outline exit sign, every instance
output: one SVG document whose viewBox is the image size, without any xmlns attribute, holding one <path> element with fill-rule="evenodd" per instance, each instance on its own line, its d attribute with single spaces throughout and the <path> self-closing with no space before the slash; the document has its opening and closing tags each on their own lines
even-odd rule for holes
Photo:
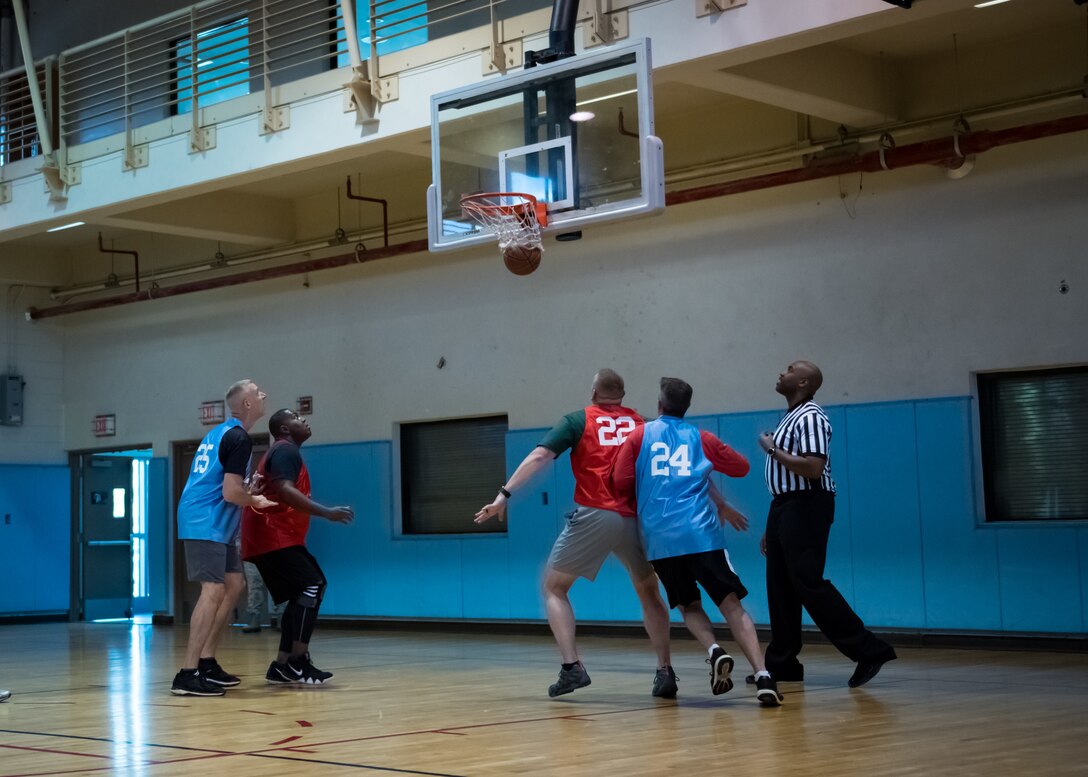
<svg viewBox="0 0 1088 777">
<path fill-rule="evenodd" d="M 116 419 L 114 414 L 98 415 L 94 417 L 92 425 L 92 431 L 96 437 L 106 437 L 115 436 L 116 430 Z"/>
<path fill-rule="evenodd" d="M 221 423 L 225 420 L 225 405 L 223 400 L 203 402 L 200 406 L 199 411 L 199 418 L 202 425 L 215 425 Z"/>
</svg>

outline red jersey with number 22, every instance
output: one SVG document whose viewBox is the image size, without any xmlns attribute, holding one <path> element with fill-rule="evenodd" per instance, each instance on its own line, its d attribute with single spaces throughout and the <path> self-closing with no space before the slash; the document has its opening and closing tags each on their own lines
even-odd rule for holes
<svg viewBox="0 0 1088 777">
<path fill-rule="evenodd" d="M 571 453 L 572 468 L 576 483 L 574 500 L 578 505 L 613 511 L 628 517 L 636 517 L 637 511 L 633 500 L 615 495 L 610 487 L 610 471 L 620 445 L 632 431 L 644 423 L 644 419 L 634 410 L 615 404 L 605 405 L 592 405 L 585 408 L 585 427 L 581 438 Z"/>
</svg>

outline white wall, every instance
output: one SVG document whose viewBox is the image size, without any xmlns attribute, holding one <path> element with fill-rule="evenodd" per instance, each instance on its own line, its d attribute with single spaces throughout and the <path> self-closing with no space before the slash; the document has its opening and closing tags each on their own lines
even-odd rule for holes
<svg viewBox="0 0 1088 777">
<path fill-rule="evenodd" d="M 301 276 L 64 318 L 65 447 L 93 446 L 88 424 L 95 413 L 116 412 L 119 445 L 153 442 L 158 456 L 167 453 L 167 441 L 199 437 L 196 408 L 240 376 L 252 377 L 269 390 L 272 405 L 292 405 L 299 394 L 314 395 L 315 443 L 388 438 L 395 421 L 508 411 L 512 428 L 545 426 L 586 399 L 593 370 L 610 364 L 626 376 L 631 403 L 653 412 L 657 377 L 666 374 L 687 378 L 695 387 L 694 414 L 777 407 L 774 378 L 791 358 L 809 357 L 825 368 L 825 403 L 968 394 L 972 371 L 1088 361 L 1085 244 L 1088 237 L 1088 152 L 1082 134 L 990 151 L 966 180 L 950 181 L 935 167 L 864 176 L 830 180 L 671 208 L 663 217 L 587 230 L 581 243 L 548 243 L 541 270 L 524 279 L 506 273 L 494 247 L 445 256 L 418 255 L 313 274 L 307 289 Z M 1072 286 L 1069 295 L 1057 292 L 1063 278 Z"/>
<path fill-rule="evenodd" d="M 29 305 L 46 305 L 49 300 L 43 289 L 23 286 L 11 286 L 0 280 L 0 374 L 21 374 L 26 384 L 24 391 L 24 421 L 22 426 L 0 426 L 0 463 L 67 463 L 63 441 L 63 388 L 64 328 L 62 323 L 54 320 L 41 325 L 28 323 L 23 313 Z"/>
</svg>

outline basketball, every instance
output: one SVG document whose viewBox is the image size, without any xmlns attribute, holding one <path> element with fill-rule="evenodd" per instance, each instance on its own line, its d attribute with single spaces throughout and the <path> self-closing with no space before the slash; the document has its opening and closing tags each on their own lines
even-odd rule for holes
<svg viewBox="0 0 1088 777">
<path fill-rule="evenodd" d="M 536 270 L 540 263 L 543 248 L 536 246 L 523 246 L 515 244 L 503 250 L 503 255 L 505 266 L 511 273 L 521 276 L 530 274 Z"/>
</svg>

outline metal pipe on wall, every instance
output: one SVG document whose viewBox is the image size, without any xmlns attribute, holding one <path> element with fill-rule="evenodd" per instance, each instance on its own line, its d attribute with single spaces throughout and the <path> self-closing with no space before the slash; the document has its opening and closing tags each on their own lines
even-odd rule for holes
<svg viewBox="0 0 1088 777">
<path fill-rule="evenodd" d="M 877 150 L 845 159 L 822 163 L 817 162 L 806 167 L 673 192 L 666 195 L 666 203 L 670 206 L 785 185 L 821 179 L 856 172 L 874 173 L 925 164 L 945 166 L 956 166 L 968 155 L 981 153 L 1002 146 L 1078 132 L 1088 131 L 1088 113 L 1001 130 L 972 132 L 958 137 L 951 136 L 893 148 Z M 84 302 L 63 304 L 42 309 L 31 308 L 25 313 L 28 321 L 85 311 L 106 308 L 162 297 L 174 296 L 337 267 L 426 251 L 429 245 L 427 240 L 417 240 L 363 253 L 357 252 L 316 260 L 312 260 L 160 289 L 154 287 L 143 292 Z"/>
</svg>

